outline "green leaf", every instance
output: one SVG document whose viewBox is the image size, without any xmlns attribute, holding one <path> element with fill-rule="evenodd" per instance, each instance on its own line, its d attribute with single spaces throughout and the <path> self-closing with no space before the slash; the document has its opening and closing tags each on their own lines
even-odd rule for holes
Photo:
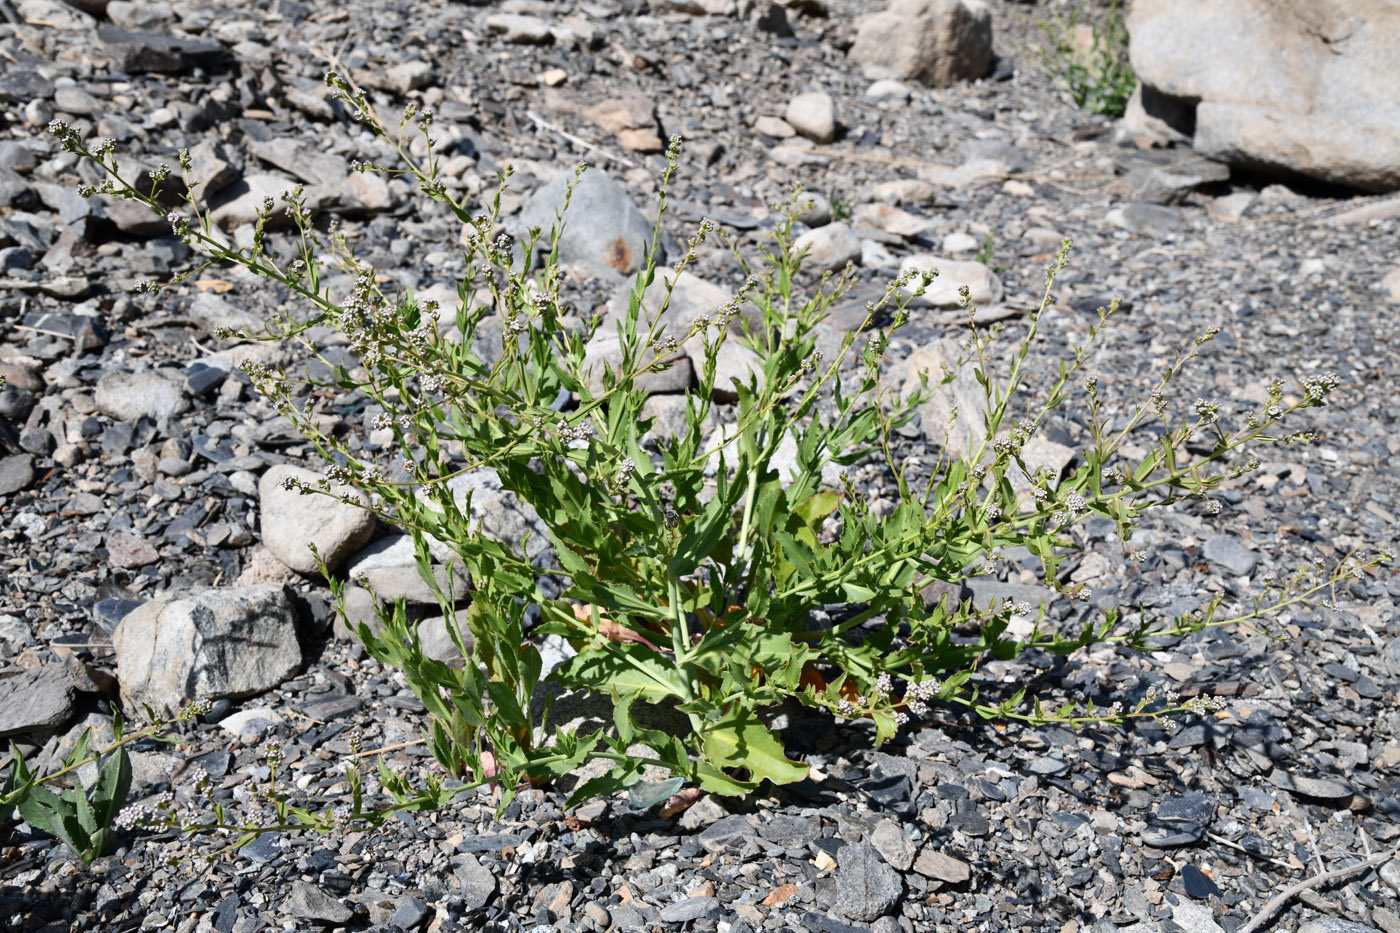
<svg viewBox="0 0 1400 933">
<path fill-rule="evenodd" d="M 645 646 L 633 643 L 622 645 L 607 641 L 602 647 L 586 650 L 573 658 L 555 672 L 558 680 L 567 687 L 614 692 L 619 694 L 638 693 L 651 702 L 683 697 L 684 692 L 679 673 L 673 665 Z"/>
<path fill-rule="evenodd" d="M 94 815 L 97 825 L 104 828 L 110 826 L 122 808 L 130 788 L 132 777 L 130 762 L 125 747 L 123 746 L 108 756 L 101 766 L 93 790 Z"/>
<path fill-rule="evenodd" d="M 840 493 L 829 491 L 816 493 L 805 500 L 794 509 L 793 513 L 805 526 L 816 530 L 825 519 L 835 511 L 840 504 L 842 497 Z"/>
<path fill-rule="evenodd" d="M 769 780 L 776 784 L 792 783 L 807 778 L 809 766 L 786 759 L 781 743 L 758 719 L 752 710 L 735 705 L 715 723 L 707 723 L 702 734 L 705 760 L 717 768 L 746 768 L 753 782 Z"/>
<path fill-rule="evenodd" d="M 693 572 L 711 553 L 730 524 L 732 512 L 724 496 L 717 495 L 707 503 L 700 516 L 691 523 L 678 545 L 672 567 L 676 576 L 683 577 Z"/>
</svg>

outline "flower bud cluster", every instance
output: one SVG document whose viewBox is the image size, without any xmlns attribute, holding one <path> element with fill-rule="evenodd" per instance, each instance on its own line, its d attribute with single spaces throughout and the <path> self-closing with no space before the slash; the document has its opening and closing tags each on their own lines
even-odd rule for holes
<svg viewBox="0 0 1400 933">
<path fill-rule="evenodd" d="M 1335 372 L 1328 372 L 1318 376 L 1310 376 L 1303 379 L 1302 384 L 1306 397 L 1310 401 L 1321 401 L 1332 391 L 1340 385 L 1340 379 Z"/>
</svg>

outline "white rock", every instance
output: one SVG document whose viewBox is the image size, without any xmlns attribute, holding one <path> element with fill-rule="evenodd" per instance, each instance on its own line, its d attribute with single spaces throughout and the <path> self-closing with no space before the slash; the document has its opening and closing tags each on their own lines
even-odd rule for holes
<svg viewBox="0 0 1400 933">
<path fill-rule="evenodd" d="M 1373 191 L 1400 189 L 1400 112 L 1395 91 L 1400 84 L 1400 6 L 1392 0 L 1135 0 L 1128 17 L 1131 62 L 1142 83 L 1165 96 L 1196 103 L 1193 148 L 1208 158 L 1254 169 L 1282 170 Z"/>
<path fill-rule="evenodd" d="M 986 266 L 974 261 L 958 261 L 927 254 L 908 256 L 901 264 L 901 274 L 913 270 L 923 272 L 937 270 L 939 274 L 927 287 L 923 296 L 912 300 L 915 305 L 951 308 L 960 306 L 960 289 L 965 286 L 969 289 L 972 301 L 979 305 L 997 304 L 1001 299 L 1004 290 L 1000 279 Z M 916 283 L 912 283 L 903 289 L 911 295 L 916 289 Z"/>
<path fill-rule="evenodd" d="M 802 262 L 801 273 L 808 277 L 816 277 L 828 271 L 839 271 L 849 263 L 858 263 L 861 256 L 860 241 L 847 223 L 832 223 L 807 232 L 796 239 L 793 244 L 795 252 L 807 251 Z"/>
<path fill-rule="evenodd" d="M 834 103 L 830 95 L 819 91 L 800 94 L 791 99 L 784 114 L 784 120 L 799 134 L 819 144 L 829 143 L 834 139 L 836 127 Z"/>
<path fill-rule="evenodd" d="M 373 532 L 375 518 L 372 513 L 319 493 L 304 494 L 298 490 L 284 489 L 281 484 L 284 477 L 292 477 L 314 486 L 321 476 L 310 470 L 290 465 L 276 465 L 267 470 L 259 481 L 261 532 L 263 544 L 278 560 L 292 570 L 305 575 L 318 574 L 317 564 L 309 548 L 314 545 L 331 571 L 339 568 L 349 556 L 364 546 Z M 361 501 L 368 502 L 362 492 L 341 488 L 339 493 L 353 494 Z"/>
<path fill-rule="evenodd" d="M 94 395 L 94 402 L 102 412 L 123 423 L 134 423 L 143 416 L 148 417 L 159 424 L 190 409 L 190 401 L 185 386 L 151 371 L 138 372 L 113 372 L 103 376 L 98 382 Z"/>
<path fill-rule="evenodd" d="M 269 707 L 261 707 L 242 710 L 231 714 L 220 720 L 218 724 L 224 731 L 236 737 L 251 731 L 260 734 L 285 721 L 277 711 Z"/>
<path fill-rule="evenodd" d="M 866 90 L 865 96 L 876 99 L 884 99 L 908 101 L 912 95 L 910 87 L 902 81 L 891 79 L 881 79 L 873 82 Z"/>
<path fill-rule="evenodd" d="M 916 350 L 890 370 L 890 382 L 900 386 L 900 399 L 907 399 L 922 388 L 920 373 L 926 373 L 931 398 L 917 409 L 921 418 L 921 430 L 927 439 L 944 447 L 965 461 L 985 437 L 986 395 L 970 365 L 956 366 L 961 351 L 957 339 L 945 338 Z M 940 384 L 947 373 L 956 373 L 948 384 Z"/>
<path fill-rule="evenodd" d="M 520 14 L 504 13 L 497 13 L 486 17 L 485 24 L 488 30 L 500 34 L 504 42 L 519 44 L 544 44 L 549 42 L 552 37 L 549 23 L 538 17 Z"/>
<path fill-rule="evenodd" d="M 942 246 L 945 253 L 953 254 L 977 251 L 981 244 L 977 238 L 965 232 L 958 231 L 947 234 L 944 238 Z"/>
</svg>

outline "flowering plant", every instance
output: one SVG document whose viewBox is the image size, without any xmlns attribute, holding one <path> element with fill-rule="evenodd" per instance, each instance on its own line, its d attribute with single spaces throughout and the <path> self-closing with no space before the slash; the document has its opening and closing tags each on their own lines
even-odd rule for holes
<svg viewBox="0 0 1400 933">
<path fill-rule="evenodd" d="M 816 350 L 820 323 L 852 283 L 845 274 L 802 289 L 790 210 L 758 264 L 733 249 L 746 281 L 731 301 L 677 329 L 664 322 L 678 282 L 715 226 L 703 222 L 674 266 L 660 269 L 658 248 L 679 141 L 667 151 L 656 230 L 616 332 L 616 352 L 599 372 L 588 348 L 600 325 L 570 314 L 559 258 L 568 198 L 537 265 L 543 231 L 533 228 L 522 245 L 496 234 L 501 200 L 476 215 L 439 180 L 429 113 L 407 108 L 395 134 L 380 121 L 364 94 L 333 74 L 327 82 L 367 129 L 393 143 L 406 167 L 393 170 L 461 220 L 468 266 L 455 308 L 384 290 L 343 232 L 316 226 L 300 188 L 265 204 L 249 246 L 232 246 L 212 224 L 182 152 L 188 217 L 158 201 L 165 166 L 142 191 L 121 176 L 113 148 L 55 125 L 61 144 L 105 169 L 104 184 L 83 189 L 147 203 L 205 260 L 199 268 L 143 290 L 166 290 L 213 263 L 230 262 L 278 282 L 314 312 L 306 321 L 273 320 L 267 337 L 303 341 L 311 325 L 330 324 L 343 334 L 359 363 L 320 383 L 248 363 L 253 380 L 327 459 L 324 479 L 298 487 L 372 510 L 413 533 L 422 578 L 433 588 L 464 666 L 429 658 L 402 602 L 382 607 L 379 632 L 360 624 L 356 633 L 373 656 L 400 669 L 430 713 L 428 740 L 437 763 L 470 786 L 500 781 L 503 805 L 522 782 L 545 783 L 601 758 L 604 772 L 574 788 L 571 804 L 636 785 L 649 765 L 710 792 L 733 795 L 807 776 L 765 717 L 784 700 L 873 724 L 876 743 L 890 739 L 909 718 L 962 706 L 984 717 L 1078 725 L 1206 710 L 1211 700 L 1142 695 L 1127 706 L 1047 709 L 1021 689 L 988 701 L 971 680 L 984 658 L 1011 658 L 1033 648 L 1064 655 L 1101 642 L 1140 648 L 1205 628 L 1260 619 L 1376 562 L 1355 562 L 1230 615 L 1219 597 L 1191 617 L 1125 624 L 1116 609 L 1074 634 L 1054 631 L 1041 616 L 1028 634 L 1011 635 L 1009 621 L 1030 606 L 924 600 L 929 581 L 957 582 L 1010 547 L 1038 557 L 1047 588 L 1087 601 L 1088 588 L 1062 583 L 1056 570 L 1074 545 L 1067 530 L 1090 515 L 1112 519 L 1125 543 L 1141 510 L 1199 498 L 1257 466 L 1245 445 L 1308 441 L 1309 435 L 1275 433 L 1280 419 L 1323 403 L 1336 377 L 1311 377 L 1293 402 L 1274 383 L 1267 404 L 1229 432 L 1218 403 L 1201 400 L 1182 418 L 1171 412 L 1166 389 L 1215 332 L 1206 332 L 1165 371 L 1151 396 L 1109 426 L 1096 380 L 1082 376 L 1089 345 L 1075 348 L 1043 402 L 1028 404 L 1018 392 L 1069 243 L 1046 273 L 1043 299 L 1011 354 L 1006 379 L 991 375 L 993 331 L 975 328 L 976 309 L 963 291 L 969 326 L 962 366 L 972 367 L 987 403 L 979 437 L 963 456 L 944 455 L 921 489 L 893 452 L 895 432 L 958 370 L 935 375 L 902 402 L 887 399 L 882 380 L 885 350 L 936 273 L 908 274 L 891 283 L 829 360 Z M 547 564 L 524 542 L 494 538 L 452 480 L 485 467 L 543 524 L 557 565 Z M 547 635 L 567 640 L 574 654 L 549 675 L 568 689 L 601 693 L 613 701 L 612 727 L 586 733 L 553 727 L 535 702 L 545 671 L 539 645 Z M 380 461 L 322 429 L 314 404 L 298 392 L 308 384 L 357 393 L 381 412 L 371 427 L 393 434 L 392 458 Z M 1087 403 L 1093 439 L 1068 477 L 1028 466 L 1022 450 L 1072 395 Z M 647 380 L 686 358 L 697 370 L 682 429 L 668 437 L 649 410 Z M 868 459 L 884 462 L 898 488 L 893 510 L 874 511 L 842 469 Z M 381 768 L 384 784 L 401 806 L 441 804 L 451 794 L 437 778 L 422 792 Z M 460 610 L 433 565 L 460 560 L 470 579 L 470 605 Z M 643 725 L 635 714 L 646 704 L 672 708 L 690 723 L 680 734 Z M 268 248 L 269 223 L 281 211 L 295 224 L 290 257 Z M 1130 458 L 1127 439 L 1150 418 L 1162 421 L 1159 440 Z M 477 349 L 492 314 L 499 323 L 501 353 L 493 360 Z M 336 297 L 325 281 L 337 269 L 354 278 L 349 294 Z M 707 435 L 705 425 L 720 404 L 729 425 Z M 417 159 L 406 138 L 416 126 L 427 142 Z M 350 820 L 366 815 L 358 785 Z M 1090 341 L 1118 306 L 1102 309 Z"/>
</svg>

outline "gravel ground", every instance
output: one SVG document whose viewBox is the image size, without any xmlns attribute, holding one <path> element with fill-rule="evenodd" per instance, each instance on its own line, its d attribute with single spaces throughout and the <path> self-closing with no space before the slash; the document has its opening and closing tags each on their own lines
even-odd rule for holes
<svg viewBox="0 0 1400 933">
<path fill-rule="evenodd" d="M 1080 525 L 1083 552 L 1062 569 L 1095 593 L 1089 604 L 1050 603 L 1050 623 L 1073 630 L 1113 605 L 1167 617 L 1194 610 L 1214 594 L 1247 605 L 1270 576 L 1395 543 L 1399 505 L 1388 465 L 1397 452 L 1399 201 L 1214 171 L 1184 150 L 1139 150 L 1120 124 L 1073 110 L 1030 54 L 1045 8 L 995 1 L 995 77 L 879 98 L 846 53 L 864 5 L 856 0 L 791 3 L 786 37 L 731 17 L 652 12 L 639 0 L 482 5 L 435 2 L 112 2 L 105 25 L 55 0 L 0 0 L 0 268 L 0 580 L 0 705 L 20 695 L 21 674 L 81 660 L 94 678 L 53 724 L 12 737 L 31 760 L 52 761 L 82 726 L 110 723 L 115 624 L 143 603 L 205 585 L 288 583 L 298 594 L 304 661 L 291 680 L 174 730 L 175 744 L 138 746 L 136 800 L 168 790 L 187 800 L 196 766 L 212 776 L 212 799 L 235 801 L 270 738 L 285 747 L 288 779 L 307 794 L 338 789 L 352 729 L 396 766 L 425 767 L 424 710 L 399 677 L 333 634 L 325 587 L 288 571 L 265 550 L 259 475 L 312 454 L 253 390 L 212 331 L 289 309 L 275 288 L 217 268 L 152 300 L 130 286 L 184 268 L 189 254 L 161 223 L 74 193 L 91 175 L 54 151 L 44 128 L 55 116 L 120 143 L 126 164 L 149 167 L 199 143 L 252 189 L 259 173 L 300 179 L 390 281 L 427 290 L 461 272 L 456 229 L 401 182 L 367 186 L 348 162 L 389 157 L 326 101 L 321 76 L 336 67 L 393 104 L 407 97 L 435 109 L 454 191 L 489 194 L 498 168 L 516 166 L 504 206 L 511 224 L 532 190 L 583 158 L 615 179 L 645 212 L 662 162 L 649 138 L 686 137 L 669 234 L 673 249 L 707 215 L 745 246 L 763 242 L 794 182 L 849 219 L 859 250 L 856 288 L 834 317 L 859 307 L 915 255 L 967 260 L 989 245 L 1007 336 L 1023 325 L 1062 237 L 1075 240 L 1026 386 L 1045 393 L 1057 359 L 1087 338 L 1097 307 L 1122 294 L 1087 367 L 1111 405 L 1137 396 L 1195 335 L 1219 327 L 1170 400 L 1218 399 L 1229 417 L 1265 400 L 1268 381 L 1337 372 L 1342 387 L 1297 423 L 1321 441 L 1257 450 L 1264 466 L 1221 490 L 1219 515 L 1193 503 L 1154 513 L 1133 541 L 1149 558 L 1129 565 L 1108 527 Z M 1334 608 L 1294 606 L 1261 633 L 1212 629 L 1140 656 L 1107 646 L 1067 660 L 1038 654 L 983 665 L 978 681 L 992 693 L 1028 683 L 1047 701 L 1130 702 L 1149 689 L 1223 698 L 1226 708 L 1205 718 L 1087 730 L 993 725 L 945 708 L 876 752 L 862 726 L 785 710 L 787 747 L 814 766 L 812 779 L 743 800 L 705 800 L 669 820 L 610 798 L 564 813 L 562 791 L 524 791 L 497 821 L 485 792 L 439 812 L 406 814 L 383 830 L 332 837 L 273 835 L 206 869 L 163 866 L 170 838 L 126 832 L 116 853 L 85 868 L 63 847 L 23 826 L 0 837 L 0 914 L 10 930 L 451 930 L 933 931 L 950 930 L 1235 931 L 1289 886 L 1400 845 L 1400 581 L 1386 568 L 1337 587 Z M 1289 897 L 1272 929 L 1400 932 L 1400 860 L 1390 859 Z M 836 138 L 824 146 L 778 136 L 789 99 L 817 88 L 835 100 Z M 956 313 L 926 309 L 888 347 L 891 367 L 959 332 Z M 1029 563 L 967 581 L 971 598 L 1043 598 Z M 900 432 L 897 456 L 917 474 L 936 457 L 927 423 Z M 852 472 L 876 509 L 893 504 L 889 472 L 871 464 Z M 1047 440 L 1074 446 L 1088 437 L 1082 407 L 1049 422 Z M 712 243 L 695 266 L 703 277 L 730 286 L 741 276 Z M 363 406 L 328 400 L 343 431 L 368 434 Z M 579 309 L 598 307 L 617 285 L 579 278 Z M 611 133 L 587 109 L 610 99 L 630 115 Z M 1153 172 L 1165 159 L 1185 181 L 1165 186 Z M 806 217 L 822 237 L 833 232 L 820 206 Z"/>
</svg>

